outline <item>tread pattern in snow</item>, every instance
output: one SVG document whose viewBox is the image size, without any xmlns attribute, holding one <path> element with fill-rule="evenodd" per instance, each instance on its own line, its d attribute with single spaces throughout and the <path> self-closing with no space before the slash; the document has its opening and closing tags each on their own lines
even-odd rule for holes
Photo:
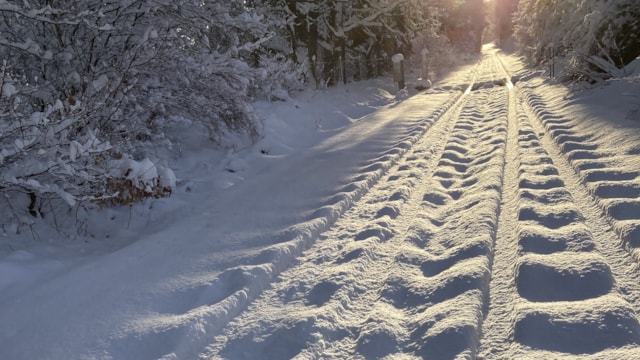
<svg viewBox="0 0 640 360">
<path fill-rule="evenodd" d="M 341 215 L 299 259 L 298 264 L 282 272 L 277 281 L 223 330 L 200 357 L 204 358 L 265 359 L 298 358 L 340 358 L 361 359 L 384 358 L 430 359 L 477 358 L 493 359 L 532 358 L 626 358 L 640 350 L 640 326 L 637 315 L 640 286 L 633 285 L 637 276 L 626 276 L 634 262 L 620 246 L 609 242 L 618 235 L 600 225 L 609 222 L 633 252 L 637 221 L 637 174 L 606 155 L 593 135 L 573 129 L 569 121 L 540 113 L 546 103 L 504 79 L 509 77 L 496 55 L 487 54 L 479 63 L 471 83 L 464 95 L 414 141 L 400 160 L 381 175 L 366 194 Z M 569 165 L 546 143 L 547 133 L 555 140 Z M 583 206 L 596 203 L 604 210 L 599 214 Z M 375 162 L 363 165 L 363 171 L 379 171 Z M 539 125 L 526 104 L 527 100 L 543 122 Z M 593 199 L 582 188 L 590 190 Z"/>
<path fill-rule="evenodd" d="M 581 178 L 601 208 L 607 215 L 612 226 L 635 257 L 640 261 L 640 172 L 633 165 L 636 161 L 628 161 L 637 156 L 632 149 L 622 156 L 606 149 L 598 140 L 598 134 L 592 133 L 587 133 L 582 129 L 578 129 L 574 121 L 563 116 L 555 114 L 547 109 L 541 96 L 532 91 L 526 91 L 525 95 L 528 102 L 547 131 L 567 157 L 571 165 Z"/>
<path fill-rule="evenodd" d="M 497 260 L 491 284 L 491 302 L 484 336 L 481 340 L 480 358 L 573 358 L 614 359 L 628 357 L 639 350 L 640 328 L 636 314 L 638 288 L 633 284 L 638 277 L 629 273 L 629 269 L 637 269 L 624 252 L 610 242 L 615 236 L 606 226 L 600 214 L 590 211 L 591 200 L 568 165 L 559 165 L 563 160 L 548 151 L 549 145 L 541 138 L 548 132 L 569 130 L 566 126 L 546 128 L 532 125 L 526 101 L 518 101 L 519 89 L 513 89 L 510 114 L 510 126 L 507 157 L 511 162 L 507 170 L 518 173 L 506 177 L 516 195 L 506 194 L 505 201 L 508 206 L 500 220 L 501 230 L 496 244 Z M 575 150 L 598 149 L 596 144 L 581 146 L 571 144 L 559 150 L 565 154 Z M 586 140 L 591 137 L 583 132 L 571 132 L 573 140 Z M 546 107 L 547 103 L 541 101 L 535 105 L 539 109 Z M 498 268 L 507 274 L 495 274 Z"/>
<path fill-rule="evenodd" d="M 387 177 L 322 235 L 322 241 L 310 249 L 301 260 L 301 265 L 283 273 L 280 280 L 214 342 L 204 357 L 233 357 L 273 359 L 297 356 L 352 358 L 378 358 L 392 354 L 430 358 L 444 358 L 476 352 L 489 283 L 491 256 L 500 203 L 506 134 L 505 94 L 488 89 L 477 89 L 451 111 L 411 149 L 405 159 L 390 171 Z M 484 62 L 479 77 L 488 71 Z M 469 217 L 478 221 L 468 222 Z"/>
<path fill-rule="evenodd" d="M 596 250 L 589 226 L 567 190 L 552 159 L 542 146 L 526 115 L 521 112 L 518 117 L 519 127 L 518 139 L 520 154 L 519 212 L 517 217 L 521 223 L 518 239 L 522 251 L 517 261 L 516 286 L 523 301 L 517 304 L 515 318 L 515 341 L 526 347 L 569 354 L 593 354 L 611 347 L 620 347 L 639 343 L 640 335 L 638 322 L 633 309 L 615 290 L 613 277 L 608 262 Z"/>
</svg>

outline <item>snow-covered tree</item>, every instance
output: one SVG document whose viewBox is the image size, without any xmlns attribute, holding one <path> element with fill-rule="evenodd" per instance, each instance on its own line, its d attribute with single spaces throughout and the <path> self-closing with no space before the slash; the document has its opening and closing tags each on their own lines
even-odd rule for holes
<svg viewBox="0 0 640 360">
<path fill-rule="evenodd" d="M 408 55 L 412 52 L 411 41 L 422 30 L 430 26 L 432 19 L 425 16 L 426 2 L 414 0 L 361 0 L 355 1 L 333 0 L 289 0 L 287 6 L 294 18 L 291 37 L 295 49 L 306 49 L 306 57 L 311 67 L 311 73 L 319 84 L 329 85 L 350 79 L 378 75 L 390 66 L 390 58 L 394 53 L 401 52 Z"/>
<path fill-rule="evenodd" d="M 147 197 L 167 196 L 176 179 L 153 149 L 172 146 L 163 134 L 174 118 L 186 118 L 200 123 L 210 130 L 211 138 L 221 140 L 230 130 L 256 137 L 258 125 L 249 102 L 278 86 L 284 86 L 298 81 L 283 69 L 289 60 L 265 49 L 278 25 L 278 19 L 265 20 L 262 14 L 239 1 L 231 0 L 208 2 L 181 0 L 70 0 L 53 2 L 49 0 L 0 1 L 0 193 L 15 216 L 25 213 L 40 217 L 44 214 L 41 203 L 62 198 L 70 207 L 82 203 L 123 204 Z"/>
<path fill-rule="evenodd" d="M 538 63 L 547 60 L 550 48 L 567 59 L 569 75 L 594 79 L 615 74 L 617 69 L 624 66 L 640 54 L 640 3 L 634 0 L 520 0 L 515 21 L 515 33 L 523 51 L 529 58 Z"/>
<path fill-rule="evenodd" d="M 518 1 L 516 0 L 494 0 L 495 27 L 495 37 L 500 43 L 506 40 L 513 35 L 513 17 L 517 9 Z"/>
<path fill-rule="evenodd" d="M 422 3 L 428 10 L 430 17 L 436 19 L 439 24 L 441 33 L 449 39 L 450 44 L 462 50 L 470 50 L 476 52 L 480 51 L 482 40 L 482 35 L 487 23 L 484 2 L 481 0 L 430 0 Z"/>
</svg>

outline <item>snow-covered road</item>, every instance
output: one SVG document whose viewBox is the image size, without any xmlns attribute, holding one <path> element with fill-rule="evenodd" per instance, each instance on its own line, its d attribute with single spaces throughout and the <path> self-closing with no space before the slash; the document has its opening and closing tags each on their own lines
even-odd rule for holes
<svg viewBox="0 0 640 360">
<path fill-rule="evenodd" d="M 60 271 L 42 283 L 8 297 L 0 294 L 0 359 L 290 359 L 631 359 L 640 358 L 640 180 L 640 128 L 606 120 L 606 110 L 598 117 L 583 115 L 561 90 L 547 91 L 538 75 L 522 71 L 519 61 L 487 45 L 477 64 L 459 70 L 429 90 L 387 106 L 334 133 L 298 155 L 266 157 L 263 174 L 236 184 L 229 191 L 200 196 L 186 221 L 101 258 Z"/>
<path fill-rule="evenodd" d="M 464 358 L 507 359 L 524 358 L 636 358 L 640 353 L 640 327 L 638 320 L 640 282 L 634 242 L 639 242 L 638 169 L 620 157 L 607 156 L 594 134 L 547 110 L 546 101 L 529 89 L 516 90 L 497 54 L 489 49 L 474 71 L 469 90 L 427 127 L 425 134 L 401 157 L 363 197 L 332 225 L 306 253 L 218 335 L 202 356 L 206 358 L 250 359 L 323 358 L 405 358 L 443 359 Z"/>
</svg>

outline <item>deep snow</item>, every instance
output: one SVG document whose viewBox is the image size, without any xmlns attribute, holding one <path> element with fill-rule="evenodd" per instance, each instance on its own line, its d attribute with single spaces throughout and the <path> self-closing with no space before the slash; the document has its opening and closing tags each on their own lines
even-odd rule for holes
<svg viewBox="0 0 640 360">
<path fill-rule="evenodd" d="M 171 165 L 178 177 L 178 188 L 171 198 L 151 201 L 126 209 L 105 209 L 91 222 L 90 235 L 62 241 L 57 234 L 39 232 L 37 238 L 3 229 L 0 245 L 0 359 L 185 359 L 197 357 L 249 358 L 262 354 L 268 358 L 311 357 L 380 357 L 393 354 L 406 343 L 397 356 L 445 358 L 480 354 L 488 359 L 505 355 L 569 357 L 581 354 L 623 358 L 638 352 L 637 293 L 624 269 L 637 271 L 640 219 L 638 161 L 640 150 L 640 70 L 629 70 L 629 76 L 592 89 L 570 88 L 553 84 L 544 73 L 526 70 L 513 57 L 505 60 L 523 100 L 517 101 L 500 86 L 500 68 L 485 57 L 482 67 L 464 65 L 438 80 L 430 91 L 396 91 L 390 79 L 371 80 L 320 91 L 306 91 L 285 102 L 254 104 L 264 120 L 264 138 L 253 146 L 239 146 L 223 154 L 207 145 L 206 139 L 185 123 L 182 156 Z M 501 315 L 484 302 L 489 286 L 519 300 L 504 303 L 510 312 Z M 517 225 L 518 245 L 504 245 L 513 255 L 499 259 L 497 238 L 515 234 L 499 227 Z M 553 338 L 557 320 L 570 330 L 591 335 L 597 340 L 575 341 L 569 333 Z M 586 278 L 590 286 L 571 288 L 552 287 L 564 273 L 574 279 Z M 520 282 L 500 288 L 497 266 L 502 266 Z M 488 323 L 495 320 L 516 324 L 510 339 Z M 606 318 L 602 326 L 621 329 L 602 337 L 590 324 Z M 507 124 L 517 116 L 506 109 L 511 106 L 528 115 L 517 128 Z M 588 228 L 592 222 L 613 228 L 618 239 Z M 506 222 L 501 202 L 512 204 L 518 216 Z M 542 154 L 538 144 L 561 151 L 567 163 L 557 163 L 562 156 Z M 584 200 L 590 196 L 601 211 L 585 209 Z M 552 310 L 551 302 L 564 301 L 564 311 Z M 505 157 L 508 147 L 521 149 L 513 158 Z M 464 347 L 487 335 L 478 349 Z M 379 208 L 378 199 L 396 199 Z M 573 190 L 567 169 L 572 169 L 575 182 Z M 436 164 L 451 168 L 435 174 Z M 612 250 L 597 242 L 610 239 Z M 359 328 L 357 338 L 344 329 Z M 377 220 L 369 223 L 361 214 L 369 214 Z M 404 224 L 394 219 L 410 213 Z M 626 259 L 624 245 L 636 260 Z M 471 83 L 477 84 L 472 92 L 463 93 Z M 487 319 L 478 318 L 487 305 Z"/>
</svg>

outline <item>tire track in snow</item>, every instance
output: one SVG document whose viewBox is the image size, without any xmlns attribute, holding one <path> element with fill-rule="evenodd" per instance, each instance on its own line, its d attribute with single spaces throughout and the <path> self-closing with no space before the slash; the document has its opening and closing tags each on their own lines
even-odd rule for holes
<svg viewBox="0 0 640 360">
<path fill-rule="evenodd" d="M 551 151 L 556 146 L 522 100 L 518 91 L 504 91 L 501 65 L 497 57 L 485 56 L 474 75 L 475 83 L 447 114 L 426 130 L 426 136 L 401 148 L 407 153 L 388 169 L 380 166 L 396 149 L 362 168 L 380 175 L 382 181 L 363 187 L 370 190 L 331 225 L 299 260 L 299 264 L 280 273 L 280 278 L 216 337 L 200 358 L 269 359 L 294 358 L 422 358 L 427 359 L 472 358 L 501 359 L 524 358 L 633 358 L 639 351 L 640 333 L 637 316 L 640 292 L 640 280 L 636 264 L 614 240 L 616 236 L 583 185 L 585 180 L 576 176 L 569 161 Z M 346 192 L 359 186 L 346 185 Z M 355 179 L 366 180 L 366 172 Z M 573 131 L 578 138 L 584 133 Z"/>
<path fill-rule="evenodd" d="M 574 199 L 590 199 L 573 178 L 573 172 L 563 168 L 562 161 L 545 150 L 548 144 L 537 136 L 544 133 L 541 128 L 535 128 L 529 120 L 528 112 L 521 106 L 517 106 L 518 111 L 510 116 L 512 122 L 509 140 L 509 183 L 518 184 L 516 197 L 508 193 L 505 198 L 509 210 L 501 218 L 492 283 L 492 303 L 486 320 L 488 324 L 482 342 L 481 357 L 488 359 L 545 357 L 562 358 L 626 358 L 639 351 L 640 327 L 636 314 L 638 310 L 637 296 L 640 292 L 636 267 L 624 253 L 611 242 L 612 232 L 598 213 L 583 205 L 580 210 Z M 511 255 L 516 257 L 515 267 L 509 265 Z M 505 229 L 505 224 L 518 231 Z"/>
<path fill-rule="evenodd" d="M 299 266 L 283 273 L 280 281 L 268 290 L 209 347 L 202 358 L 236 357 L 269 359 L 303 357 L 373 358 L 395 351 L 426 355 L 432 351 L 453 351 L 442 348 L 438 339 L 446 338 L 455 343 L 459 352 L 474 352 L 489 276 L 488 266 L 502 176 L 495 168 L 501 169 L 506 117 L 488 111 L 478 112 L 478 105 L 494 101 L 482 90 L 481 100 L 459 105 L 436 124 L 401 163 L 390 171 L 387 178 L 366 195 L 322 236 L 323 240 L 306 252 Z M 437 321 L 443 302 L 458 301 L 472 306 L 460 306 L 459 323 L 448 326 Z M 424 304 L 435 318 L 424 316 L 417 322 L 412 321 L 420 299 L 412 295 L 430 289 L 440 289 Z M 420 284 L 407 285 L 394 276 L 402 268 L 409 268 Z M 477 223 L 465 224 L 455 213 L 472 213 L 480 210 L 482 215 Z M 410 259 L 416 251 L 425 256 L 423 264 L 412 264 Z M 424 250 L 436 232 L 442 234 L 431 248 Z M 450 238 L 460 232 L 462 226 L 466 229 L 459 239 Z M 430 320 L 442 325 L 431 328 Z M 446 143 L 448 129 L 452 134 Z"/>
<path fill-rule="evenodd" d="M 397 236 L 398 229 L 394 220 L 402 217 L 406 204 L 413 194 L 416 185 L 423 176 L 420 169 L 429 167 L 428 163 L 432 153 L 438 150 L 426 148 L 411 151 L 408 156 L 390 171 L 386 177 L 337 221 L 332 228 L 322 234 L 321 242 L 307 251 L 300 260 L 301 265 L 283 273 L 280 281 L 264 294 L 236 323 L 232 323 L 225 337 L 212 345 L 204 357 L 255 358 L 275 359 L 292 357 L 298 354 L 327 353 L 325 342 L 334 342 L 353 337 L 353 329 L 348 326 L 334 328 L 333 324 L 345 322 L 338 319 L 343 312 L 357 312 L 359 307 L 367 308 L 378 296 L 375 290 L 381 287 L 390 263 L 394 260 L 393 251 L 402 237 Z M 436 132 L 440 135 L 446 135 L 446 122 L 441 120 L 429 133 Z M 313 336 L 314 332 L 323 334 L 319 339 Z"/>
<path fill-rule="evenodd" d="M 427 359 L 445 359 L 457 357 L 476 357 L 484 310 L 487 305 L 489 280 L 491 276 L 492 252 L 500 207 L 506 133 L 505 95 L 500 91 L 480 89 L 470 93 L 470 99 L 461 114 L 432 178 L 425 180 L 425 206 L 419 210 L 429 222 L 412 224 L 412 234 L 408 238 L 408 244 L 398 256 L 398 262 L 383 292 L 382 303 L 388 303 L 403 311 L 408 336 L 396 355 L 404 354 Z M 374 337 L 367 342 L 375 349 L 379 340 Z M 384 354 L 368 353 L 365 358 L 376 358 Z"/>
<path fill-rule="evenodd" d="M 516 292 L 514 277 L 515 268 L 513 262 L 517 255 L 517 245 L 515 241 L 517 229 L 517 221 L 513 215 L 517 210 L 518 173 L 517 168 L 518 159 L 517 144 L 517 130 L 513 123 L 513 119 L 516 113 L 515 107 L 516 101 L 512 83 L 508 83 L 507 97 L 508 95 L 507 110 L 508 121 L 507 142 L 505 155 L 504 184 L 502 192 L 502 207 L 498 221 L 498 227 L 493 251 L 492 274 L 489 286 L 489 304 L 483 321 L 482 336 L 480 340 L 478 358 L 491 359 L 508 358 L 505 354 L 513 341 L 513 317 Z M 504 73 L 503 68 L 496 55 L 492 53 L 492 59 L 498 73 Z"/>
<path fill-rule="evenodd" d="M 271 246 L 260 244 L 262 250 L 239 266 L 233 258 L 229 260 L 230 266 L 214 279 L 203 281 L 203 285 L 192 287 L 184 292 L 168 293 L 166 302 L 158 302 L 159 306 L 150 309 L 149 319 L 139 318 L 125 326 L 124 336 L 114 335 L 115 339 L 105 345 L 108 353 L 115 358 L 123 358 L 131 356 L 138 358 L 158 358 L 168 355 L 180 358 L 193 358 L 231 321 L 246 310 L 248 305 L 268 288 L 282 272 L 295 266 L 301 253 L 316 244 L 322 232 L 328 229 L 386 176 L 389 171 L 406 157 L 412 146 L 424 136 L 464 94 L 456 92 L 445 91 L 441 105 L 434 109 L 417 109 L 421 97 L 430 94 L 420 94 L 403 101 L 403 106 L 408 107 L 425 116 L 410 115 L 412 125 L 407 126 L 405 136 L 379 157 L 362 164 L 360 172 L 337 193 L 327 200 L 326 204 L 309 215 L 305 222 L 297 225 L 278 235 L 276 239 L 270 239 Z M 383 214 L 395 211 L 391 205 L 388 209 L 377 209 Z M 401 199 L 404 195 L 399 191 L 394 196 Z M 470 72 L 467 77 L 473 78 L 474 74 Z"/>
<path fill-rule="evenodd" d="M 518 240 L 522 250 L 516 270 L 516 284 L 520 297 L 526 301 L 516 307 L 514 338 L 518 343 L 532 348 L 575 355 L 582 354 L 595 354 L 599 358 L 609 356 L 605 350 L 638 344 L 640 340 L 640 327 L 633 307 L 616 289 L 615 282 L 620 276 L 614 277 L 611 267 L 620 265 L 620 260 L 610 261 L 600 249 L 600 245 L 612 239 L 605 234 L 598 236 L 573 199 L 576 193 L 568 190 L 565 185 L 566 178 L 572 174 L 560 173 L 553 159 L 541 144 L 526 115 L 519 115 L 518 119 L 520 123 L 519 142 L 521 152 L 520 175 L 520 200 L 519 221 L 525 223 L 520 228 Z"/>
<path fill-rule="evenodd" d="M 532 91 L 526 91 L 525 96 L 533 111 L 540 120 L 543 126 L 559 147 L 590 192 L 623 242 L 624 246 L 640 261 L 640 171 L 634 166 L 636 157 L 640 153 L 639 149 L 628 149 L 625 155 L 620 155 L 609 150 L 605 145 L 598 141 L 598 134 L 592 133 L 585 133 L 583 129 L 578 129 L 574 121 L 568 118 L 552 113 L 545 104 L 541 96 Z"/>
</svg>

